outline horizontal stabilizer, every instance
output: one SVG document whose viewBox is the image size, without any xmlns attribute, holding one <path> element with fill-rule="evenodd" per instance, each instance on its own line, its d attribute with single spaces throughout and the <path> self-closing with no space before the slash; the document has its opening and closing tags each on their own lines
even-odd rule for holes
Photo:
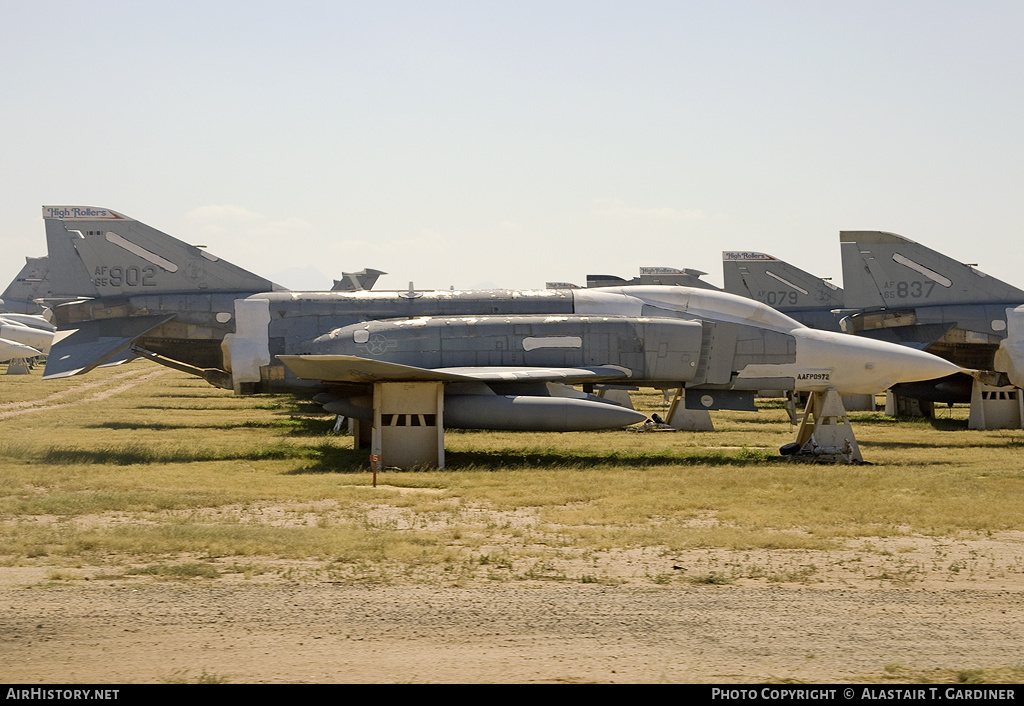
<svg viewBox="0 0 1024 706">
<path fill-rule="evenodd" d="M 616 366 L 603 366 L 572 368 L 519 367 L 501 366 L 428 369 L 344 355 L 277 356 L 296 376 L 302 379 L 342 382 L 368 383 L 382 381 L 501 382 L 560 382 L 568 384 L 629 379 L 630 370 Z"/>
<path fill-rule="evenodd" d="M 85 373 L 101 365 L 114 362 L 141 336 L 176 317 L 176 314 L 104 319 L 82 322 L 73 329 L 58 329 L 55 341 L 51 348 L 43 379 L 61 378 Z"/>
</svg>

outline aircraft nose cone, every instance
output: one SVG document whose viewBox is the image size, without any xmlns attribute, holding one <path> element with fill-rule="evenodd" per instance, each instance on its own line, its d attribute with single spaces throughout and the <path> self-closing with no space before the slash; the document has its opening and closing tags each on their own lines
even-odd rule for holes
<svg viewBox="0 0 1024 706">
<path fill-rule="evenodd" d="M 845 334 L 815 331 L 805 334 L 807 356 L 800 356 L 800 343 L 798 343 L 798 360 L 802 359 L 809 368 L 818 368 L 831 371 L 828 381 L 823 386 L 836 388 L 841 394 L 876 393 L 903 381 L 907 383 L 940 378 L 962 371 L 959 366 L 931 354 L 901 345 Z M 805 389 L 812 389 L 813 385 L 808 384 Z"/>
<path fill-rule="evenodd" d="M 955 364 L 931 354 L 921 351 L 901 346 L 895 346 L 900 349 L 898 357 L 894 357 L 894 362 L 898 362 L 896 374 L 900 377 L 895 382 L 914 382 L 939 378 L 963 371 L 963 369 Z"/>
</svg>

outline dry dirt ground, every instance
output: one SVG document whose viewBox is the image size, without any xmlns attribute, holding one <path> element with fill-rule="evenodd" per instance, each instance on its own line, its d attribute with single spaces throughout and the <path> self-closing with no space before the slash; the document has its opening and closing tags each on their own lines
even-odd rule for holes
<svg viewBox="0 0 1024 706">
<path fill-rule="evenodd" d="M 604 557 L 606 576 L 619 564 L 624 578 L 616 585 L 547 580 L 495 581 L 472 579 L 459 586 L 357 584 L 326 579 L 310 564 L 248 578 L 226 571 L 220 578 L 162 581 L 143 576 L 113 578 L 89 569 L 59 574 L 41 567 L 0 567 L 0 681 L 12 683 L 294 682 L 449 683 L 666 682 L 695 683 L 919 681 L 932 670 L 955 671 L 1021 667 L 1024 638 L 1024 580 L 1010 556 L 1020 557 L 1021 534 L 1013 534 L 969 543 L 949 541 L 937 551 L 932 540 L 900 538 L 896 563 L 885 566 L 885 547 L 844 553 L 712 556 L 707 550 L 682 553 L 669 560 L 664 582 L 649 580 L 663 556 Z M 698 585 L 683 579 L 686 567 L 735 564 L 742 561 L 794 570 L 817 561 L 816 580 L 790 583 L 749 577 L 724 585 Z M 882 557 L 867 572 L 848 568 L 859 557 Z M 893 577 L 894 566 L 918 565 L 913 576 Z"/>
<path fill-rule="evenodd" d="M 854 542 L 841 551 L 693 550 L 669 554 L 653 549 L 574 553 L 567 551 L 525 567 L 480 566 L 460 577 L 418 575 L 403 583 L 401 567 L 388 567 L 384 581 L 335 572 L 321 564 L 246 557 L 263 569 L 248 573 L 231 566 L 234 560 L 214 561 L 216 577 L 172 581 L 97 567 L 0 566 L 0 683 L 298 682 L 447 683 L 667 682 L 696 683 L 911 681 L 927 678 L 946 679 L 962 670 L 1002 670 L 1020 676 L 1024 638 L 1024 532 L 1005 532 L 990 536 L 947 538 L 905 536 Z M 231 508 L 241 523 L 254 511 L 268 525 L 313 522 L 329 508 L 306 505 Z M 1 417 L 70 404 L 57 393 L 35 402 L 2 404 Z M 537 523 L 526 510 L 497 517 L 466 507 L 461 521 L 478 511 L 480 524 Z M 391 507 L 383 520 L 396 529 L 414 525 L 417 519 Z M 140 522 L 145 517 L 110 514 L 76 519 L 84 523 Z M 168 561 L 199 561 L 198 557 L 168 557 Z"/>
</svg>

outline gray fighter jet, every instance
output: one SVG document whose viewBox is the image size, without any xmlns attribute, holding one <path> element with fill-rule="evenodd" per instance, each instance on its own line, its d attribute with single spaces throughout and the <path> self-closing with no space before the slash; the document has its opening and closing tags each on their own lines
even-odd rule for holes
<svg viewBox="0 0 1024 706">
<path fill-rule="evenodd" d="M 1013 310 L 1024 303 L 1024 291 L 984 274 L 973 266 L 965 264 L 901 236 L 881 231 L 841 231 L 840 236 L 847 315 L 842 321 L 842 329 L 858 335 L 901 344 L 930 352 L 965 368 L 1001 372 L 1005 378 L 997 384 L 1013 383 L 1020 386 L 1024 380 L 1016 371 L 1024 369 L 1024 357 L 1014 349 L 1015 337 L 1007 338 L 1008 331 L 1021 317 Z M 940 381 L 897 386 L 894 392 L 910 397 L 941 402 L 966 402 L 971 400 L 972 380 L 964 375 Z"/>
<path fill-rule="evenodd" d="M 562 290 L 292 292 L 111 209 L 60 206 L 43 208 L 53 281 L 63 283 L 68 293 L 90 298 L 56 307 L 59 341 L 53 345 L 44 377 L 55 378 L 84 373 L 128 351 L 197 375 L 237 393 L 282 392 L 316 394 L 327 410 L 359 420 L 368 426 L 372 455 L 387 465 L 410 464 L 398 447 L 439 445 L 437 465 L 443 465 L 443 427 L 564 431 L 622 427 L 643 420 L 643 415 L 587 393 L 593 383 L 617 383 L 692 390 L 686 405 L 700 409 L 753 408 L 753 395 L 762 388 L 847 393 L 876 392 L 898 382 L 933 378 L 959 371 L 957 366 L 925 353 L 893 344 L 811 329 L 758 302 L 717 291 L 674 286 L 640 286 Z"/>
</svg>

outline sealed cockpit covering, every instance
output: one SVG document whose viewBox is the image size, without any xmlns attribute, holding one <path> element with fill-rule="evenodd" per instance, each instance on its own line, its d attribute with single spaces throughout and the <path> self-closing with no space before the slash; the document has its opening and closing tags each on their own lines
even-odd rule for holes
<svg viewBox="0 0 1024 706">
<path fill-rule="evenodd" d="M 736 352 L 734 360 L 736 371 L 742 371 L 747 365 L 758 364 L 771 364 L 780 365 L 796 362 L 796 338 L 791 334 L 748 326 L 739 326 L 737 331 Z"/>
<path fill-rule="evenodd" d="M 702 355 L 703 337 L 703 327 L 699 322 L 687 321 L 657 321 L 648 319 L 642 324 L 641 335 L 645 345 L 646 360 L 643 378 L 650 381 L 673 382 L 690 382 L 696 375 Z"/>
<path fill-rule="evenodd" d="M 236 333 L 225 335 L 222 344 L 223 355 L 226 370 L 231 373 L 233 386 L 236 393 L 254 392 L 261 379 L 260 368 L 271 363 L 268 344 L 269 302 L 265 299 L 252 297 L 235 302 Z"/>
<path fill-rule="evenodd" d="M 1010 382 L 1018 387 L 1024 387 L 1024 306 L 1019 306 L 1005 311 L 1008 327 L 1006 340 L 1002 341 L 994 357 L 995 369 L 1006 373 Z"/>
<path fill-rule="evenodd" d="M 693 380 L 697 384 L 725 385 L 731 381 L 735 367 L 734 363 L 738 330 L 738 325 L 727 322 L 715 322 L 703 321 L 702 330 L 701 360 Z"/>
</svg>

